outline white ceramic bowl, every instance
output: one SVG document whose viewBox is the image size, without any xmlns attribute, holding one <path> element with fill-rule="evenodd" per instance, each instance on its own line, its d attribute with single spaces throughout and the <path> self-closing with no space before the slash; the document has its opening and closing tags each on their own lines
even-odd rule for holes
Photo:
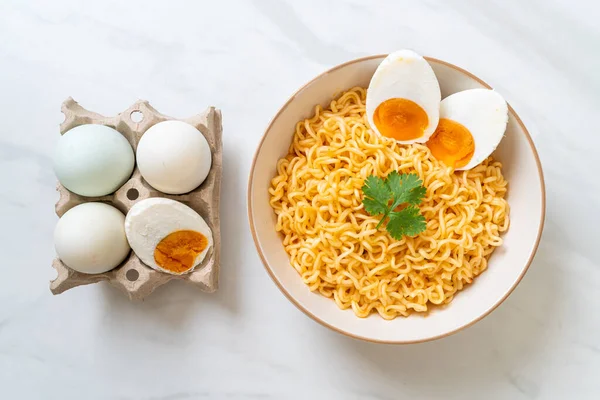
<svg viewBox="0 0 600 400">
<path fill-rule="evenodd" d="M 511 226 L 504 236 L 504 244 L 493 253 L 487 270 L 475 279 L 473 284 L 457 294 L 449 305 L 435 309 L 426 316 L 414 314 L 406 318 L 400 317 L 388 322 L 374 313 L 369 318 L 360 319 L 350 310 L 341 311 L 332 300 L 310 291 L 292 266 L 282 244 L 282 238 L 274 229 L 276 217 L 269 203 L 268 185 L 275 174 L 277 160 L 287 154 L 296 122 L 312 115 L 315 104 L 328 105 L 334 94 L 356 86 L 367 87 L 373 72 L 386 55 L 378 55 L 355 60 L 339 65 L 320 75 L 298 90 L 280 109 L 268 127 L 257 149 L 250 172 L 248 191 L 248 210 L 250 226 L 257 250 L 269 275 L 287 298 L 306 314 L 321 324 L 349 336 L 370 341 L 388 343 L 415 343 L 447 336 L 473 324 L 487 315 L 506 299 L 523 277 L 532 261 L 542 233 L 545 211 L 545 191 L 541 165 L 535 147 L 525 127 L 513 109 L 509 107 L 509 119 L 506 135 L 493 155 L 504 165 L 503 172 L 509 183 L 508 201 L 510 206 Z M 439 81 L 443 98 L 455 92 L 473 88 L 490 88 L 487 84 L 467 71 L 440 60 L 427 58 Z"/>
</svg>

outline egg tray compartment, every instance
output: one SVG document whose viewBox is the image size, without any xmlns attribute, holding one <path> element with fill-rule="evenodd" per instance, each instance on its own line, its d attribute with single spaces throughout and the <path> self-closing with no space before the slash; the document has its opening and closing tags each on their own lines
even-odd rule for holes
<svg viewBox="0 0 600 400">
<path fill-rule="evenodd" d="M 222 171 L 222 134 L 221 111 L 211 106 L 202 113 L 183 120 L 197 128 L 207 139 L 212 155 L 212 165 L 206 180 L 196 189 L 186 194 L 178 195 L 167 195 L 152 188 L 142 177 L 136 165 L 131 178 L 113 194 L 100 197 L 83 197 L 69 191 L 58 182 L 57 189 L 60 196 L 55 208 L 56 213 L 59 217 L 76 205 L 88 202 L 103 202 L 114 206 L 126 214 L 137 201 L 153 197 L 168 198 L 186 204 L 200 214 L 211 228 L 213 236 L 213 246 L 201 264 L 188 274 L 173 275 L 155 270 L 145 265 L 132 251 L 121 265 L 110 271 L 99 274 L 84 274 L 67 267 L 58 257 L 52 262 L 58 276 L 49 284 L 53 294 L 58 294 L 75 287 L 105 281 L 122 290 L 131 299 L 142 299 L 151 293 L 158 287 L 174 279 L 184 280 L 196 285 L 205 292 L 214 292 L 218 286 L 218 278 L 220 254 L 220 235 L 219 212 L 220 190 Z M 61 110 L 65 116 L 65 120 L 60 126 L 60 133 L 63 134 L 74 127 L 85 124 L 99 124 L 111 127 L 120 132 L 129 142 L 135 151 L 142 135 L 152 126 L 160 122 L 173 119 L 158 112 L 146 101 L 140 100 L 123 112 L 113 117 L 108 117 L 86 110 L 70 97 L 63 104 Z"/>
</svg>

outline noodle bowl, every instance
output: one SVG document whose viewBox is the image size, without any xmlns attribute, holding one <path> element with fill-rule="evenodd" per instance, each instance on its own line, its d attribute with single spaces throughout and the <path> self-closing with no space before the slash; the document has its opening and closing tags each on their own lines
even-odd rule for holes
<svg viewBox="0 0 600 400">
<path fill-rule="evenodd" d="M 401 145 L 390 139 L 378 136 L 369 128 L 365 114 L 366 89 L 355 87 L 342 94 L 325 109 L 316 105 L 314 116 L 297 123 L 288 155 L 278 161 L 276 174 L 269 189 L 270 203 L 277 217 L 276 230 L 283 235 L 283 244 L 292 264 L 310 290 L 333 299 L 341 309 L 351 308 L 358 317 L 365 317 L 374 312 L 386 319 L 409 315 L 413 312 L 427 312 L 431 306 L 448 304 L 456 294 L 487 268 L 487 262 L 494 249 L 502 244 L 501 233 L 509 228 L 509 208 L 505 199 L 507 183 L 502 174 L 502 165 L 491 157 L 471 170 L 456 172 L 434 158 L 427 147 L 419 144 Z M 420 176 L 427 191 L 420 208 L 427 221 L 427 229 L 417 236 L 395 240 L 383 229 L 376 229 L 379 219 L 368 214 L 363 208 L 361 188 L 366 177 L 373 175 L 384 177 L 392 171 L 407 173 L 413 172 Z"/>
</svg>

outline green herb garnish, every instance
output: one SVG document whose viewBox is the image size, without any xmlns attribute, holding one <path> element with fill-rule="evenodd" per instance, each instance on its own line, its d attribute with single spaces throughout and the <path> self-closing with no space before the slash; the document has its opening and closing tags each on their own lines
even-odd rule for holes
<svg viewBox="0 0 600 400">
<path fill-rule="evenodd" d="M 394 239 L 401 240 L 403 236 L 414 236 L 426 230 L 426 222 L 418 207 L 425 195 L 426 189 L 417 175 L 413 173 L 409 174 L 399 174 L 393 170 L 385 179 L 372 175 L 366 179 L 362 188 L 364 195 L 363 204 L 365 209 L 369 214 L 374 216 L 384 214 L 377 226 L 377 230 L 387 219 L 386 229 Z"/>
</svg>

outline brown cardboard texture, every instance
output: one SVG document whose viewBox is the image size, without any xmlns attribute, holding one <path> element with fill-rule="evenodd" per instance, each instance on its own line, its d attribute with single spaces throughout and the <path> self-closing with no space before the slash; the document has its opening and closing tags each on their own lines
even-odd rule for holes
<svg viewBox="0 0 600 400">
<path fill-rule="evenodd" d="M 85 197 L 72 193 L 58 183 L 57 190 L 61 196 L 56 205 L 56 213 L 59 217 L 74 206 L 86 202 L 104 202 L 114 206 L 126 214 L 133 205 L 140 200 L 152 197 L 164 197 L 184 203 L 200 214 L 212 230 L 214 245 L 201 264 L 188 274 L 180 275 L 173 275 L 155 270 L 145 265 L 132 251 L 123 263 L 111 271 L 99 274 L 84 274 L 73 270 L 65 265 L 57 258 L 52 263 L 57 272 L 57 278 L 50 282 L 50 288 L 53 294 L 59 294 L 74 287 L 105 281 L 125 292 L 130 299 L 142 299 L 151 293 L 158 287 L 174 279 L 184 280 L 196 285 L 203 291 L 214 292 L 218 286 L 220 250 L 219 200 L 222 169 L 222 134 L 221 113 L 217 108 L 211 107 L 202 113 L 184 120 L 198 129 L 208 141 L 212 155 L 212 167 L 205 181 L 196 189 L 186 194 L 178 195 L 167 195 L 156 190 L 144 181 L 136 165 L 132 176 L 124 185 L 113 194 L 100 197 Z M 135 151 L 140 138 L 146 130 L 157 123 L 173 119 L 158 112 L 146 101 L 138 101 L 126 110 L 114 117 L 108 117 L 86 110 L 71 98 L 63 103 L 62 110 L 66 118 L 60 127 L 61 134 L 77 126 L 85 124 L 100 124 L 112 127 L 125 136 Z"/>
</svg>

